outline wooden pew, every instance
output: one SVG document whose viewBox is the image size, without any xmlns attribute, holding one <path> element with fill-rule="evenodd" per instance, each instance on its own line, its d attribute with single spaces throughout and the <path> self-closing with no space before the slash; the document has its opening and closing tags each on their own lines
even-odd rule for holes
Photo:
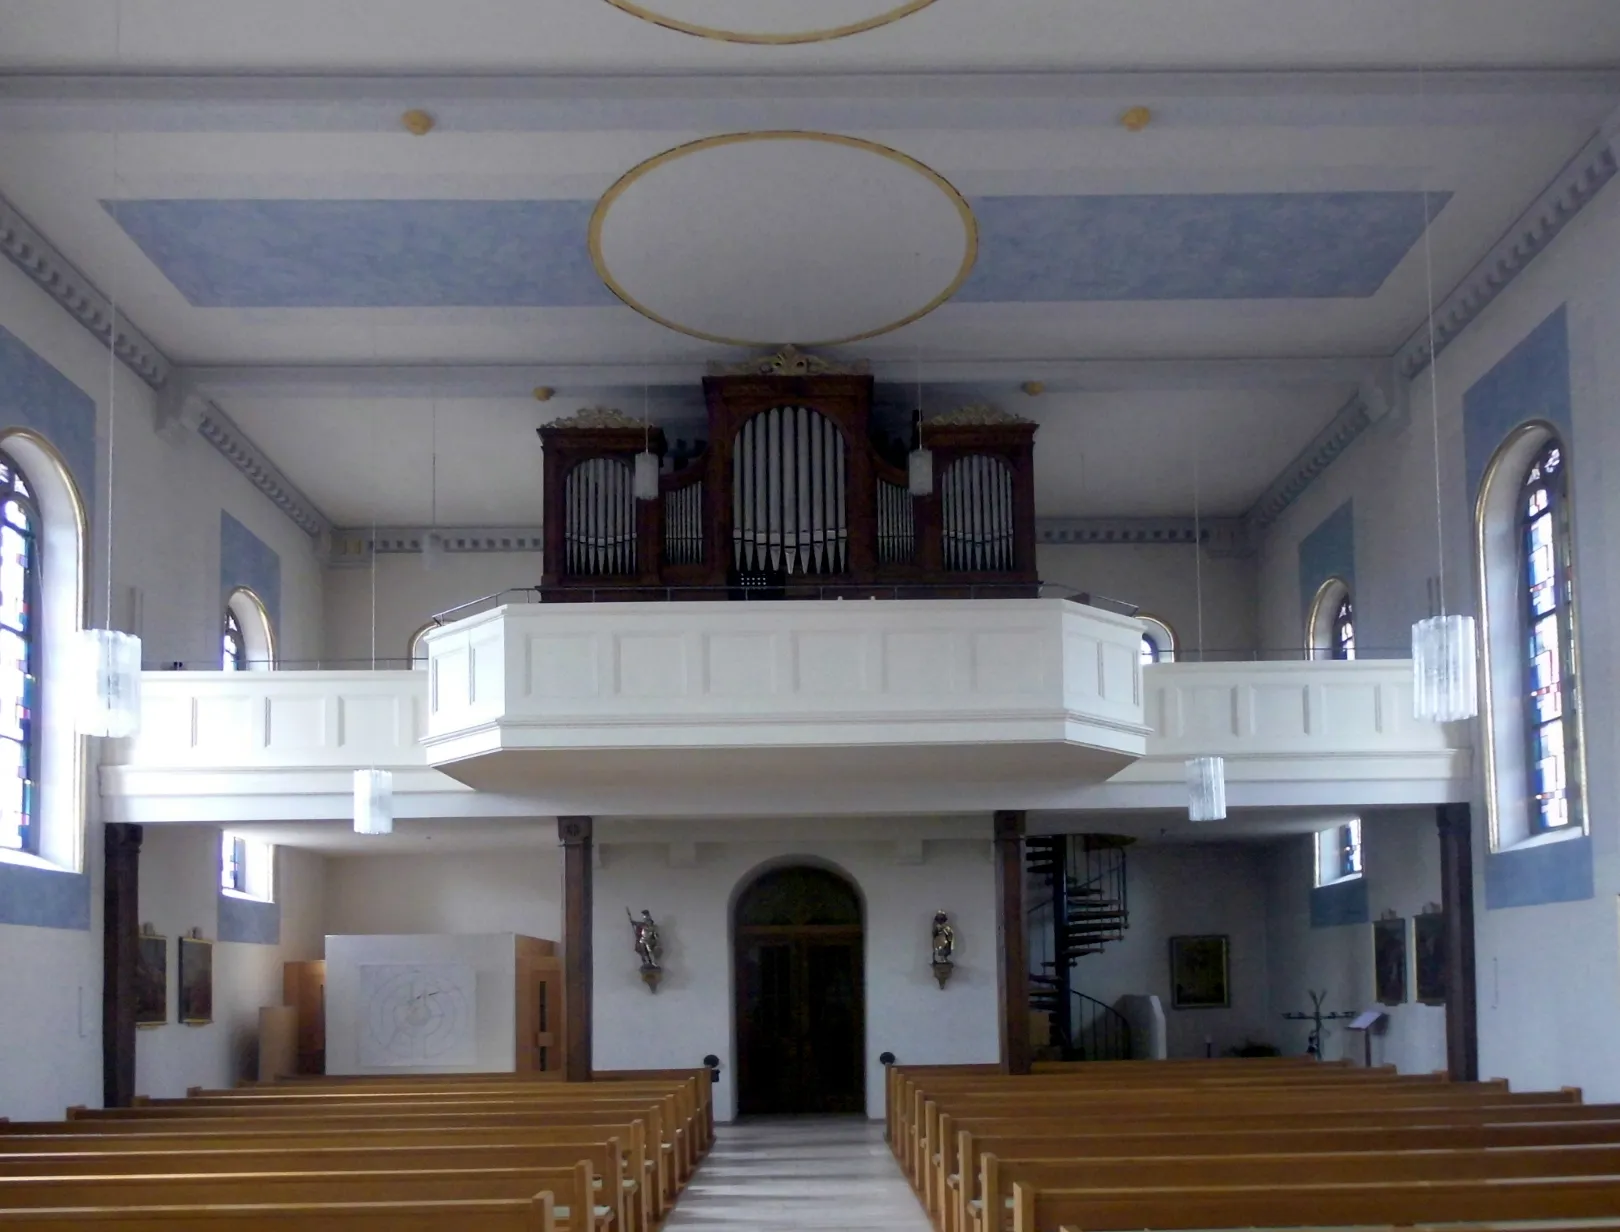
<svg viewBox="0 0 1620 1232">
<path fill-rule="evenodd" d="M 10 1232 L 73 1232 L 89 1228 L 95 1232 L 555 1232 L 551 1196 L 544 1192 L 531 1199 L 424 1202 L 392 1202 L 282 1205 L 244 1204 L 204 1206 L 84 1207 L 0 1212 L 0 1228 Z"/>
</svg>

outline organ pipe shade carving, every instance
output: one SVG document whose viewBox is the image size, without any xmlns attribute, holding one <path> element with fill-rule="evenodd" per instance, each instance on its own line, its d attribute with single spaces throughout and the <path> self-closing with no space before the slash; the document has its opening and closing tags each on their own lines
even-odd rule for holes
<svg viewBox="0 0 1620 1232">
<path fill-rule="evenodd" d="M 942 521 L 944 564 L 948 570 L 964 572 L 1007 572 L 1013 570 L 1015 540 L 1013 470 L 1000 458 L 976 453 L 956 460 L 945 471 L 941 485 Z"/>
<path fill-rule="evenodd" d="M 704 484 L 700 481 L 666 493 L 664 497 L 664 526 L 663 535 L 664 563 L 671 565 L 701 565 L 704 560 Z"/>
<path fill-rule="evenodd" d="M 836 574 L 846 570 L 849 538 L 846 498 L 848 462 L 846 440 L 837 426 L 816 410 L 801 405 L 770 408 L 745 421 L 737 435 L 733 456 L 733 554 L 738 570 L 780 572 L 787 575 Z"/>
<path fill-rule="evenodd" d="M 636 569 L 637 523 L 632 466 L 617 458 L 595 457 L 579 462 L 567 475 L 565 497 L 565 545 L 568 573 L 574 576 L 613 576 L 633 573 Z"/>
</svg>

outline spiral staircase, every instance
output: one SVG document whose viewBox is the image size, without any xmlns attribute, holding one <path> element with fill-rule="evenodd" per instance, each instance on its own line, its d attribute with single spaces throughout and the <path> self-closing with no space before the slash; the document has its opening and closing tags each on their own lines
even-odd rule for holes
<svg viewBox="0 0 1620 1232">
<path fill-rule="evenodd" d="M 1129 923 L 1125 850 L 1133 840 L 1112 834 L 1038 835 L 1025 840 L 1025 863 L 1032 905 L 1028 913 L 1032 970 L 1029 977 L 1031 1009 L 1049 1023 L 1045 1050 L 1037 1032 L 1036 1049 L 1055 1060 L 1114 1060 L 1131 1058 L 1131 1033 L 1128 1021 L 1110 1005 L 1082 993 L 1075 985 L 1075 966 L 1079 959 L 1102 952 L 1109 944 L 1122 940 Z"/>
</svg>

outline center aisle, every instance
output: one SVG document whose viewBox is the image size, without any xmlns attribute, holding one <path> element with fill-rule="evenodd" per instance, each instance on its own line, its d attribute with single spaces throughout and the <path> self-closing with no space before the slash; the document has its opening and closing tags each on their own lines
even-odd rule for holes
<svg viewBox="0 0 1620 1232">
<path fill-rule="evenodd" d="M 928 1232 L 932 1228 L 884 1142 L 882 1123 L 853 1118 L 799 1118 L 749 1121 L 717 1126 L 716 1143 L 663 1226 L 663 1232 L 739 1232 L 743 1229 L 790 1232 L 806 1229 L 839 1229 L 851 1232 Z"/>
</svg>

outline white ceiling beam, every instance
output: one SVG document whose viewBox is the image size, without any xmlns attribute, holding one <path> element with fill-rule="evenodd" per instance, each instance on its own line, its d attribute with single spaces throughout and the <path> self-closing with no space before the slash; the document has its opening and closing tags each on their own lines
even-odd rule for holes
<svg viewBox="0 0 1620 1232">
<path fill-rule="evenodd" d="M 581 397 L 639 396 L 646 385 L 696 387 L 705 365 L 697 359 L 686 363 L 398 365 L 202 365 L 185 368 L 187 380 L 213 397 L 350 398 L 530 398 L 536 388 L 551 388 L 560 402 Z M 1046 394 L 1072 392 L 1254 390 L 1355 387 L 1377 379 L 1388 370 L 1388 357 L 1283 358 L 1083 360 L 1063 359 L 926 361 L 923 368 L 927 385 L 1005 386 L 1010 398 L 1027 382 L 1040 381 Z M 878 381 L 911 384 L 916 380 L 916 360 L 872 361 L 872 372 Z"/>
<path fill-rule="evenodd" d="M 733 127 L 995 129 L 1117 125 L 1122 106 L 1149 105 L 1161 123 L 1185 127 L 1501 126 L 1567 122 L 1596 123 L 1620 101 L 1620 70 L 1435 70 L 1424 75 L 1386 70 L 1278 72 L 1083 72 L 722 75 L 286 75 L 0 74 L 0 128 L 87 131 L 398 131 L 401 110 L 416 106 L 434 113 L 442 131 L 712 131 Z"/>
</svg>

